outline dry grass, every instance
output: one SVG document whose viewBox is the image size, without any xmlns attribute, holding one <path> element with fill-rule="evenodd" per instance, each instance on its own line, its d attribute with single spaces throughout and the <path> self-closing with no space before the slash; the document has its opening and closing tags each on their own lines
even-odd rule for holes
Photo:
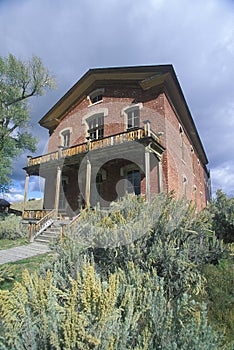
<svg viewBox="0 0 234 350">
<path fill-rule="evenodd" d="M 36 200 L 31 200 L 27 201 L 26 209 L 28 210 L 32 210 L 43 209 L 43 199 L 34 199 Z M 12 209 L 22 211 L 23 209 L 23 202 L 13 202 L 12 201 L 11 206 Z"/>
</svg>

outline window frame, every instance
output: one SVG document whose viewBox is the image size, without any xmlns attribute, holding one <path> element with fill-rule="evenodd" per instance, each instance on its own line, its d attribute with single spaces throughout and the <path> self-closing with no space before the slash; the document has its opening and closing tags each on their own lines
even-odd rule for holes
<svg viewBox="0 0 234 350">
<path fill-rule="evenodd" d="M 97 104 L 102 102 L 103 101 L 104 89 L 105 88 L 101 88 L 97 89 L 91 92 L 87 97 L 87 98 L 89 102 L 89 107 Z"/>
<path fill-rule="evenodd" d="M 99 140 L 104 138 L 104 113 L 102 112 L 98 113 L 98 112 L 94 114 L 86 119 L 87 127 L 88 127 L 87 132 L 88 136 L 91 141 L 94 140 Z M 93 125 L 91 128 L 91 123 L 93 123 Z M 90 136 L 93 134 L 95 137 Z M 101 117 L 101 121 L 99 124 L 100 119 Z M 94 126 L 94 122 L 96 120 L 95 124 Z"/>
<path fill-rule="evenodd" d="M 124 118 L 125 129 L 128 131 L 140 128 L 141 122 L 141 110 L 143 107 L 142 103 L 140 103 L 136 104 L 130 105 L 124 108 L 121 112 L 121 116 L 125 117 Z M 132 116 L 132 126 L 129 126 L 129 113 L 135 113 L 133 112 L 138 111 L 138 118 L 135 118 L 136 117 Z M 135 120 L 136 120 L 138 119 L 138 125 L 135 125 Z"/>
<path fill-rule="evenodd" d="M 68 127 L 70 128 L 66 128 L 60 131 L 59 135 L 60 137 L 60 145 L 65 148 L 69 148 L 71 144 L 71 140 L 72 128 Z M 67 137 L 67 141 L 66 139 Z"/>
</svg>

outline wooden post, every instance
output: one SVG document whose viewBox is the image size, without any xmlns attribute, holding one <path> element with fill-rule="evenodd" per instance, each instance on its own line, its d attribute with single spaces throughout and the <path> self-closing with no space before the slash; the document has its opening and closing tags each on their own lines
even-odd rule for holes
<svg viewBox="0 0 234 350">
<path fill-rule="evenodd" d="M 150 200 L 150 151 L 147 149 L 145 149 L 145 169 L 146 185 L 146 201 L 149 202 Z"/>
<path fill-rule="evenodd" d="M 144 126 L 145 136 L 146 136 L 150 137 L 151 135 L 150 125 L 150 121 L 149 120 L 145 120 L 144 122 L 143 120 Z"/>
<path fill-rule="evenodd" d="M 23 208 L 23 214 L 26 208 L 27 200 L 28 189 L 29 181 L 29 176 L 30 176 L 27 172 L 26 175 L 25 186 L 24 193 Z"/>
<path fill-rule="evenodd" d="M 58 166 L 57 169 L 56 184 L 55 197 L 54 208 L 56 213 L 56 217 L 58 215 L 59 201 L 60 192 L 61 178 L 61 171 L 62 173 L 60 166 Z"/>
<path fill-rule="evenodd" d="M 33 235 L 34 229 L 34 225 L 30 220 L 29 224 L 29 228 L 28 235 L 29 242 L 33 242 L 34 238 Z"/>
<path fill-rule="evenodd" d="M 86 182 L 85 193 L 85 197 L 86 207 L 90 208 L 90 196 L 91 180 L 91 164 L 89 159 L 87 159 L 86 176 Z"/>
</svg>

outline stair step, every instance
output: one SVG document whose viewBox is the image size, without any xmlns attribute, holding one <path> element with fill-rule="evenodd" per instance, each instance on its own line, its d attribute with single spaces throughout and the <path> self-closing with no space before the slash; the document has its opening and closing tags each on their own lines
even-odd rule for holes
<svg viewBox="0 0 234 350">
<path fill-rule="evenodd" d="M 59 235 L 61 231 L 60 229 L 56 231 L 57 230 L 53 230 L 50 229 L 43 231 L 42 236 L 45 232 L 46 234 L 55 235 Z"/>
<path fill-rule="evenodd" d="M 38 236 L 38 237 L 42 237 L 43 239 L 47 239 L 56 238 L 60 236 L 58 235 L 44 234 L 43 234 Z"/>
</svg>

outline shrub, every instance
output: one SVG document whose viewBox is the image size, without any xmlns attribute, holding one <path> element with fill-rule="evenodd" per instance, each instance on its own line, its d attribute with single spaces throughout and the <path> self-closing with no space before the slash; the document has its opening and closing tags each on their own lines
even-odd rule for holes
<svg viewBox="0 0 234 350">
<path fill-rule="evenodd" d="M 188 295 L 184 294 L 173 303 L 169 303 L 165 296 L 165 284 L 162 278 L 158 277 L 156 271 L 149 272 L 143 271 L 131 263 L 126 271 L 120 270 L 104 280 L 95 272 L 95 264 L 84 261 L 75 281 L 70 277 L 71 288 L 64 290 L 56 287 L 56 274 L 48 271 L 44 279 L 36 274 L 32 277 L 25 270 L 21 283 L 15 283 L 14 287 L 11 292 L 5 291 L 0 292 L 1 317 L 3 322 L 4 332 L 2 339 L 2 346 L 9 346 L 12 350 L 31 349 L 96 349 L 100 350 L 109 349 L 136 349 L 172 349 L 193 349 L 210 350 L 218 348 L 219 342 L 211 327 L 207 325 L 205 308 L 201 309 Z"/>
<path fill-rule="evenodd" d="M 206 279 L 206 299 L 208 306 L 208 315 L 209 319 L 216 330 L 222 329 L 225 333 L 227 341 L 229 342 L 234 339 L 234 293 L 233 289 L 234 283 L 234 264 L 233 260 L 229 260 L 225 259 L 220 261 L 219 264 L 215 265 L 208 264 L 202 267 L 202 271 Z"/>
<path fill-rule="evenodd" d="M 219 189 L 216 193 L 216 197 L 213 201 L 209 209 L 212 216 L 212 227 L 216 234 L 218 238 L 222 239 L 226 243 L 234 243 L 234 197 L 228 198 L 226 194 L 225 194 Z"/>
<path fill-rule="evenodd" d="M 208 262 L 217 262 L 222 255 L 222 246 L 210 230 L 209 222 L 205 212 L 197 215 L 195 208 L 188 202 L 175 200 L 172 195 L 161 194 L 145 205 L 140 197 L 128 196 L 112 206 L 109 212 L 98 209 L 94 211 L 84 211 L 78 224 L 67 232 L 65 239 L 55 246 L 56 254 L 52 262 L 48 262 L 38 273 L 31 277 L 26 270 L 22 277 L 22 283 L 16 283 L 11 291 L 0 291 L 0 314 L 3 324 L 2 346 L 17 350 L 25 349 L 55 349 L 140 350 L 167 349 L 172 350 L 181 349 L 202 350 L 225 349 L 221 339 L 207 323 L 206 306 L 194 301 L 194 296 L 203 290 L 205 280 L 199 268 Z"/>
<path fill-rule="evenodd" d="M 10 281 L 14 280 L 15 276 L 13 267 L 12 266 L 6 265 L 5 264 L 0 266 L 0 284 L 1 284 L 6 281 Z"/>
<path fill-rule="evenodd" d="M 196 215 L 196 208 L 184 200 L 176 201 L 172 195 L 160 194 L 149 203 L 145 203 L 135 196 L 126 196 L 117 203 L 113 203 L 109 212 L 98 209 L 94 211 L 86 211 L 82 213 L 81 220 L 72 232 L 67 232 L 68 239 L 66 253 L 77 251 L 77 242 L 81 242 L 88 247 L 87 251 L 93 258 L 102 274 L 114 272 L 119 268 L 124 270 L 131 260 L 144 269 L 156 268 L 158 275 L 164 278 L 168 291 L 168 298 L 174 298 L 183 292 L 197 293 L 201 291 L 203 283 L 198 267 L 207 262 L 217 262 L 222 255 L 222 244 L 216 238 L 210 228 L 210 224 L 205 212 Z M 70 260 L 74 265 L 76 260 L 74 256 Z"/>
<path fill-rule="evenodd" d="M 26 236 L 26 232 L 24 228 L 21 227 L 21 217 L 11 214 L 3 216 L 2 216 L 0 220 L 0 239 L 4 238 L 9 239 L 15 239 Z"/>
</svg>

